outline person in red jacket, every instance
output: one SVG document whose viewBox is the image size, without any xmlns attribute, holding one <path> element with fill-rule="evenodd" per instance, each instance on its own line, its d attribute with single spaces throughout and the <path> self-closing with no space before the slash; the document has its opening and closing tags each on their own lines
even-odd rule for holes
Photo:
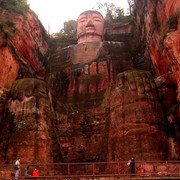
<svg viewBox="0 0 180 180">
<path fill-rule="evenodd" d="M 33 177 L 39 177 L 39 173 L 37 169 L 35 168 L 32 174 Z"/>
</svg>

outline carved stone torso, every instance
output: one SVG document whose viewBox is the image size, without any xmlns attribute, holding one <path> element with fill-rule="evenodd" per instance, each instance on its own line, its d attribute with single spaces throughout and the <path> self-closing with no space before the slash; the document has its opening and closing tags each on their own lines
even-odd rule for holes
<svg viewBox="0 0 180 180">
<path fill-rule="evenodd" d="M 128 52 L 126 43 L 120 42 L 100 42 L 94 41 L 96 42 L 90 42 L 82 43 L 72 46 L 70 46 L 61 50 L 57 50 L 53 55 L 48 58 L 47 78 L 47 82 L 49 82 L 53 90 L 55 86 L 57 88 L 61 91 L 61 88 L 67 87 L 65 94 L 71 96 L 75 93 L 81 94 L 88 93 L 92 93 L 103 90 L 110 86 L 111 84 L 115 82 L 117 74 L 125 71 L 134 69 L 134 66 L 131 60 Z M 59 94 L 60 96 L 63 94 Z"/>
</svg>

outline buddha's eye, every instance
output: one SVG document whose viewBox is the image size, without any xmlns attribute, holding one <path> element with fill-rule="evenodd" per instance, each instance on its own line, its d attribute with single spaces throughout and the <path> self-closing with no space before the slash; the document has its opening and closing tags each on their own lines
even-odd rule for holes
<svg viewBox="0 0 180 180">
<path fill-rule="evenodd" d="M 101 19 L 97 18 L 92 19 L 96 22 L 102 22 Z"/>
<path fill-rule="evenodd" d="M 87 21 L 87 19 L 85 18 L 83 18 L 78 21 L 81 23 L 83 23 Z"/>
</svg>

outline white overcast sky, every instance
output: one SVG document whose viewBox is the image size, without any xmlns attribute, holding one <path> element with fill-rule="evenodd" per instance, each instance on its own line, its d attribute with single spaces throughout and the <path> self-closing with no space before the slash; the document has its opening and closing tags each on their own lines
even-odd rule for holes
<svg viewBox="0 0 180 180">
<path fill-rule="evenodd" d="M 72 20 L 77 20 L 79 14 L 84 11 L 93 9 L 97 4 L 97 2 L 102 3 L 103 3 L 107 2 L 112 3 L 117 7 L 125 8 L 124 9 L 126 12 L 128 8 L 127 0 L 27 0 L 28 4 L 29 4 L 31 9 L 36 13 L 47 31 L 49 30 L 50 34 L 52 33 L 59 32 L 62 27 L 63 29 L 63 25 L 65 21 Z"/>
</svg>

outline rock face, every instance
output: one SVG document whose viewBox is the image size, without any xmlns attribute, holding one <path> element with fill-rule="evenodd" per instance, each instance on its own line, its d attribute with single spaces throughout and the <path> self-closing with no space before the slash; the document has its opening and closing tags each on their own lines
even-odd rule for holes
<svg viewBox="0 0 180 180">
<path fill-rule="evenodd" d="M 36 15 L 27 7 L 26 14 L 10 13 L 8 10 L 1 8 L 0 11 L 1 16 L 0 21 L 1 28 L 0 33 L 0 103 L 0 108 L 1 116 L 0 114 L 1 132 L 0 139 L 2 140 L 0 145 L 1 149 L 0 157 L 2 162 L 6 161 L 11 162 L 17 157 L 17 151 L 23 156 L 27 158 L 27 162 L 35 162 L 35 158 L 33 154 L 37 154 L 35 148 L 38 144 L 43 146 L 43 142 L 37 142 L 37 134 L 38 134 L 39 139 L 43 139 L 49 143 L 51 143 L 46 135 L 37 133 L 37 126 L 40 125 L 36 122 L 38 114 L 39 114 L 36 107 L 40 105 L 29 95 L 23 102 L 22 100 L 25 94 L 17 95 L 13 94 L 13 99 L 9 98 L 10 93 L 10 89 L 12 85 L 16 79 L 24 78 L 33 77 L 43 78 L 45 71 L 43 64 L 44 60 L 44 56 L 48 49 L 48 47 L 44 37 L 45 31 L 41 23 L 38 19 Z M 22 121 L 23 117 L 27 119 L 27 123 L 25 127 Z M 14 92 L 18 92 L 16 88 L 22 88 L 21 86 L 17 87 L 14 83 Z M 39 129 L 46 129 L 48 128 L 44 124 L 44 127 Z M 38 94 L 38 102 L 40 101 L 40 97 Z M 29 122 L 32 117 L 33 120 L 30 124 Z M 28 117 L 30 111 L 31 113 L 31 117 Z M 28 88 L 27 84 L 24 88 L 26 89 Z M 42 152 L 44 153 L 40 153 L 45 155 L 48 153 Z M 30 86 L 32 86 L 34 81 L 33 80 Z M 35 86 L 34 89 L 38 89 Z M 17 132 L 21 131 L 21 133 Z M 39 151 L 37 152 L 39 155 Z M 20 148 L 18 147 L 23 146 Z"/>
<path fill-rule="evenodd" d="M 137 10 L 136 17 L 137 26 L 136 30 L 140 35 L 141 43 L 142 45 L 144 41 L 144 52 L 148 54 L 152 61 L 156 76 L 159 76 L 160 80 L 162 78 L 166 79 L 165 83 L 159 88 L 160 96 L 162 100 L 164 112 L 165 112 L 167 124 L 167 132 L 170 137 L 169 142 L 171 150 L 174 150 L 169 153 L 170 158 L 175 159 L 179 157 L 180 143 L 179 128 L 180 130 L 179 121 L 180 116 L 179 111 L 179 77 L 180 43 L 180 14 L 179 9 L 180 5 L 180 1 L 176 0 L 172 1 L 168 0 L 158 1 L 135 1 L 135 6 Z M 175 131 L 175 133 L 172 132 Z"/>
<path fill-rule="evenodd" d="M 0 32 L 0 62 L 1 68 L 0 75 L 0 162 L 11 162 L 20 155 L 23 163 L 37 163 L 97 161 L 109 161 L 128 160 L 133 155 L 139 160 L 158 160 L 177 159 L 180 155 L 180 145 L 179 106 L 179 63 L 179 12 L 180 4 L 179 0 L 141 1 L 136 0 L 135 5 L 135 24 L 134 31 L 130 31 L 132 24 L 128 23 L 113 26 L 107 30 L 108 38 L 114 34 L 121 34 L 120 42 L 108 41 L 100 41 L 104 38 L 97 38 L 92 41 L 84 41 L 90 37 L 84 35 L 78 44 L 62 48 L 52 49 L 47 55 L 48 47 L 44 35 L 44 30 L 36 15 L 28 8 L 25 15 L 11 14 L 6 10 L 0 9 L 1 16 L 0 23 L 3 25 Z M 91 38 L 94 32 L 93 24 L 89 24 L 88 30 Z M 123 38 L 124 34 L 128 35 Z"/>
</svg>

